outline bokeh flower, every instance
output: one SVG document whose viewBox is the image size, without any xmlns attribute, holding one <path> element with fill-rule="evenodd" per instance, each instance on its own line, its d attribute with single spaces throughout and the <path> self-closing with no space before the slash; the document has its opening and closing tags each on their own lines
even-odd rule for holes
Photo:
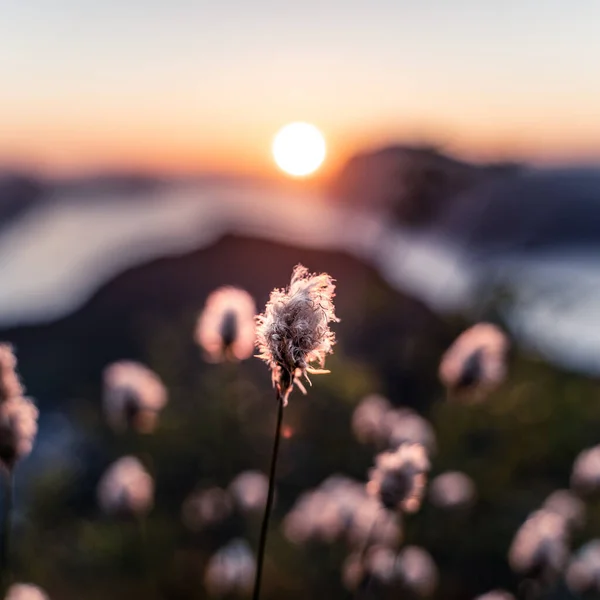
<svg viewBox="0 0 600 600">
<path fill-rule="evenodd" d="M 511 568 L 516 572 L 529 577 L 545 579 L 553 577 L 560 572 L 564 566 L 568 556 L 567 535 L 567 526 L 563 517 L 555 513 L 545 510 L 538 510 L 530 515 L 523 525 L 518 530 L 511 544 L 508 557 Z"/>
<path fill-rule="evenodd" d="M 431 423 L 411 409 L 403 407 L 389 411 L 385 417 L 385 438 L 387 447 L 391 449 L 396 449 L 401 445 L 406 443 L 413 444 L 419 444 L 424 447 L 430 457 L 435 453 L 437 444 L 436 440 L 436 436 Z"/>
<path fill-rule="evenodd" d="M 429 498 L 432 504 L 438 508 L 450 510 L 467 508 L 474 503 L 477 495 L 476 487 L 472 479 L 464 473 L 457 471 L 449 471 L 439 475 L 432 480 L 429 487 Z"/>
<path fill-rule="evenodd" d="M 570 483 L 572 488 L 578 493 L 584 495 L 597 495 L 600 491 L 600 444 L 591 448 L 582 451 L 577 457 L 574 462 L 572 470 Z"/>
<path fill-rule="evenodd" d="M 315 490 L 304 494 L 298 499 L 293 508 L 285 517 L 283 523 L 284 534 L 292 543 L 301 544 L 311 541 L 318 541 L 324 543 L 332 543 L 344 533 L 345 523 L 338 505 L 332 497 L 320 490 Z"/>
<path fill-rule="evenodd" d="M 4 600 L 49 600 L 49 596 L 39 587 L 31 584 L 18 583 L 11 585 Z"/>
<path fill-rule="evenodd" d="M 375 597 L 397 588 L 399 581 L 399 575 L 397 567 L 397 557 L 395 551 L 386 546 L 372 545 L 363 552 L 356 552 L 349 555 L 342 566 L 342 582 L 349 591 L 355 592 L 360 588 L 369 589 Z"/>
<path fill-rule="evenodd" d="M 16 371 L 17 362 L 12 345 L 0 342 L 0 402 L 15 397 L 24 395 L 24 390 Z"/>
<path fill-rule="evenodd" d="M 569 490 L 561 489 L 551 493 L 542 505 L 542 509 L 559 515 L 563 518 L 568 528 L 572 530 L 583 527 L 585 519 L 585 505 L 583 501 Z"/>
<path fill-rule="evenodd" d="M 500 589 L 496 589 L 490 591 L 475 598 L 475 600 L 515 600 L 514 595 L 509 592 L 505 590 Z"/>
<path fill-rule="evenodd" d="M 431 467 L 424 447 L 419 444 L 403 444 L 394 451 L 381 453 L 376 458 L 376 465 L 370 472 L 370 480 L 367 486 L 368 493 L 379 499 L 385 508 L 411 513 L 417 511 L 421 504 L 425 489 L 427 473 Z"/>
<path fill-rule="evenodd" d="M 397 556 L 395 551 L 385 546 L 374 545 L 367 549 L 364 559 L 364 567 L 366 575 L 374 579 L 376 584 L 384 588 L 393 588 L 398 576 L 397 563 Z"/>
<path fill-rule="evenodd" d="M 38 410 L 30 399 L 23 397 L 23 388 L 16 372 L 17 361 L 12 348 L 9 344 L 1 343 L 0 348 L 0 462 L 5 469 L 11 471 L 18 460 L 25 457 L 31 452 L 37 432 Z"/>
<path fill-rule="evenodd" d="M 416 546 L 406 546 L 400 552 L 397 559 L 397 568 L 403 588 L 410 593 L 419 597 L 425 598 L 431 596 L 434 592 L 437 586 L 438 580 L 438 569 L 431 555 L 423 548 Z"/>
<path fill-rule="evenodd" d="M 482 400 L 490 392 L 496 389 L 504 380 L 507 374 L 507 359 L 509 347 L 508 337 L 495 325 L 488 323 L 479 323 L 466 330 L 459 336 L 445 353 L 442 358 L 439 369 L 439 376 L 442 382 L 450 391 L 474 400 Z"/>
<path fill-rule="evenodd" d="M 107 515 L 126 516 L 144 516 L 150 511 L 153 505 L 154 489 L 153 479 L 137 458 L 131 456 L 127 456 L 118 460 L 109 467 L 102 477 L 98 485 L 97 493 L 99 506 Z"/>
<path fill-rule="evenodd" d="M 0 402 L 0 460 L 4 467 L 9 470 L 13 469 L 17 461 L 28 455 L 32 450 L 38 427 L 37 421 L 39 412 L 31 400 L 21 396 L 15 396 Z"/>
<path fill-rule="evenodd" d="M 205 573 L 205 584 L 210 596 L 217 597 L 245 595 L 251 590 L 256 568 L 254 556 L 246 541 L 241 539 L 235 539 L 213 555 L 208 563 Z"/>
<path fill-rule="evenodd" d="M 391 408 L 389 401 L 385 398 L 377 394 L 371 394 L 363 399 L 354 410 L 352 418 L 352 430 L 357 440 L 361 443 L 365 444 L 367 443 L 379 445 L 383 445 L 387 431 L 385 420 Z"/>
<path fill-rule="evenodd" d="M 116 430 L 120 430 L 130 427 L 141 433 L 150 433 L 156 428 L 158 414 L 167 402 L 167 391 L 161 379 L 152 371 L 143 365 L 133 361 L 119 361 L 108 366 L 104 371 L 104 408 L 108 423 Z"/>
<path fill-rule="evenodd" d="M 397 554 L 395 550 L 385 546 L 373 545 L 363 553 L 356 552 L 349 555 L 343 565 L 342 570 L 342 581 L 347 590 L 354 592 L 361 588 L 372 590 L 374 598 L 392 591 L 398 597 L 408 596 L 409 597 L 427 598 L 433 594 L 437 586 L 438 578 L 438 569 L 429 553 L 421 547 L 413 546 L 407 546 Z"/>
<path fill-rule="evenodd" d="M 567 568 L 565 577 L 567 585 L 572 592 L 576 594 L 593 593 L 597 594 L 600 593 L 600 540 L 595 539 L 582 546 L 571 560 Z"/>
<path fill-rule="evenodd" d="M 331 353 L 335 340 L 335 334 L 330 330 L 329 323 L 340 321 L 335 315 L 333 300 L 335 293 L 334 280 L 327 274 L 311 274 L 303 265 L 297 265 L 293 271 L 289 287 L 285 290 L 276 289 L 272 291 L 264 313 L 257 316 L 257 339 L 258 355 L 271 369 L 272 381 L 285 405 L 295 384 L 304 393 L 307 393 L 299 378 L 304 377 L 309 381 L 308 374 L 320 374 L 329 372 L 323 370 L 326 356 Z"/>
<path fill-rule="evenodd" d="M 247 513 L 253 513 L 263 511 L 265 507 L 268 493 L 268 479 L 263 473 L 256 471 L 246 471 L 237 475 L 232 481 L 228 487 L 229 492 L 233 498 L 235 503 L 242 512 Z"/>
<path fill-rule="evenodd" d="M 256 305 L 251 295 L 244 290 L 226 285 L 214 291 L 208 297 L 203 310 L 198 319 L 195 332 L 195 340 L 204 351 L 206 359 L 211 362 L 221 362 L 227 360 L 237 361 L 244 360 L 252 356 L 255 344 L 255 325 Z"/>
<path fill-rule="evenodd" d="M 185 526 L 190 530 L 196 532 L 223 522 L 231 514 L 233 507 L 233 503 L 231 497 L 228 492 L 218 487 L 213 487 L 206 489 L 197 491 L 190 495 L 184 502 L 182 508 L 182 520 Z"/>
<path fill-rule="evenodd" d="M 396 547 L 402 542 L 402 528 L 397 515 L 383 508 L 377 500 L 366 493 L 365 485 L 343 476 L 334 475 L 326 479 L 315 489 L 301 495 L 283 521 L 284 534 L 292 543 L 301 544 L 313 541 L 324 543 L 331 543 L 342 538 L 353 548 L 362 548 L 368 545 L 377 545 Z"/>
</svg>

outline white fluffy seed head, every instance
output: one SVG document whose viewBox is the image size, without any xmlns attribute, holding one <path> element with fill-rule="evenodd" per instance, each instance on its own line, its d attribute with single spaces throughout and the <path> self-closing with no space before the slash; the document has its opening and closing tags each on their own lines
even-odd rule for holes
<svg viewBox="0 0 600 600">
<path fill-rule="evenodd" d="M 515 572 L 531 576 L 552 577 L 562 571 L 568 556 L 567 537 L 567 526 L 564 517 L 547 510 L 538 510 L 530 515 L 517 532 L 510 547 L 508 556 L 510 566 Z"/>
<path fill-rule="evenodd" d="M 398 510 L 409 513 L 416 512 L 420 507 L 425 490 L 427 474 L 430 468 L 430 463 L 425 448 L 419 444 L 403 444 L 394 451 L 377 454 L 375 467 L 369 472 L 370 480 L 367 486 L 367 491 L 373 496 L 379 499 L 383 506 L 391 510 Z"/>
<path fill-rule="evenodd" d="M 0 402 L 18 396 L 24 395 L 24 390 L 16 371 L 17 362 L 13 348 L 10 344 L 4 343 L 0 343 Z"/>
<path fill-rule="evenodd" d="M 397 567 L 403 587 L 412 593 L 423 598 L 431 596 L 437 587 L 438 579 L 438 569 L 433 559 L 429 553 L 421 547 L 415 546 L 407 546 L 399 553 L 397 561 Z"/>
<path fill-rule="evenodd" d="M 356 438 L 360 443 L 380 445 L 384 445 L 387 430 L 386 425 L 386 417 L 391 410 L 391 406 L 388 400 L 384 397 L 377 394 L 371 394 L 363 399 L 354 410 L 352 418 L 352 429 Z"/>
<path fill-rule="evenodd" d="M 584 526 L 585 518 L 585 503 L 577 496 L 568 490 L 564 489 L 560 489 L 555 491 L 549 495 L 542 506 L 542 509 L 557 514 L 563 518 L 567 526 L 571 530 L 579 529 Z"/>
<path fill-rule="evenodd" d="M 339 321 L 335 314 L 333 299 L 335 295 L 334 280 L 327 274 L 311 274 L 303 265 L 297 265 L 293 271 L 289 287 L 285 290 L 276 289 L 272 291 L 264 313 L 256 317 L 258 355 L 271 369 L 273 383 L 277 388 L 285 404 L 295 384 L 304 391 L 300 378 L 310 373 L 316 374 L 323 373 L 326 355 L 332 353 L 336 335 L 330 330 L 329 323 Z"/>
<path fill-rule="evenodd" d="M 600 491 L 600 444 L 591 448 L 582 451 L 577 457 L 573 465 L 571 476 L 571 487 L 579 493 L 586 495 L 597 495 Z"/>
<path fill-rule="evenodd" d="M 154 481 L 138 459 L 131 456 L 126 456 L 113 463 L 103 475 L 98 485 L 97 493 L 99 506 L 107 515 L 128 516 L 144 516 L 152 509 L 154 498 Z"/>
<path fill-rule="evenodd" d="M 12 469 L 17 461 L 28 455 L 32 450 L 38 427 L 37 421 L 39 412 L 31 400 L 20 396 L 15 396 L 0 402 L 0 460 L 7 469 Z"/>
<path fill-rule="evenodd" d="M 503 382 L 507 374 L 507 360 L 509 348 L 509 342 L 507 336 L 495 325 L 488 323 L 479 323 L 465 331 L 458 337 L 442 357 L 439 369 L 439 376 L 443 384 L 452 392 L 476 401 L 482 400 Z"/>
<path fill-rule="evenodd" d="M 247 513 L 261 513 L 265 509 L 268 492 L 268 478 L 263 473 L 256 471 L 245 471 L 236 476 L 229 485 L 228 489 L 236 504 L 241 511 Z"/>
<path fill-rule="evenodd" d="M 600 593 L 600 540 L 594 539 L 582 546 L 571 560 L 567 568 L 565 577 L 567 585 L 571 591 L 577 594 L 584 594 L 587 592 L 596 593 Z"/>
<path fill-rule="evenodd" d="M 424 447 L 430 457 L 436 452 L 437 442 L 434 430 L 430 422 L 411 409 L 403 407 L 389 411 L 385 417 L 385 437 L 386 443 L 389 448 L 394 449 L 405 443 L 412 444 L 419 444 Z"/>
<path fill-rule="evenodd" d="M 438 508 L 450 510 L 467 508 L 475 502 L 477 494 L 476 487 L 472 479 L 462 472 L 454 471 L 450 471 L 439 475 L 432 480 L 429 489 L 429 497 L 432 504 Z"/>
<path fill-rule="evenodd" d="M 216 525 L 222 522 L 231 514 L 233 506 L 232 500 L 228 492 L 218 487 L 213 487 L 206 489 L 197 491 L 190 495 L 184 502 L 182 508 L 182 519 L 185 526 L 194 533 Z"/>
<path fill-rule="evenodd" d="M 241 539 L 235 539 L 212 556 L 205 571 L 205 584 L 211 597 L 217 597 L 245 595 L 251 590 L 256 568 L 255 559 L 247 542 Z"/>
<path fill-rule="evenodd" d="M 31 584 L 18 583 L 11 585 L 4 600 L 49 600 L 49 596 L 39 587 Z"/>
<path fill-rule="evenodd" d="M 150 433 L 155 429 L 159 412 L 163 409 L 167 402 L 167 391 L 161 379 L 152 371 L 140 363 L 132 361 L 119 361 L 108 366 L 104 371 L 103 377 L 104 383 L 104 409 L 108 423 L 116 430 L 122 430 L 129 427 L 141 433 Z"/>
<path fill-rule="evenodd" d="M 500 589 L 496 589 L 488 592 L 479 596 L 474 599 L 477 600 L 515 600 L 514 595 L 509 592 L 505 590 Z"/>
<path fill-rule="evenodd" d="M 327 543 L 343 538 L 351 548 L 358 549 L 363 548 L 367 544 L 375 544 L 395 548 L 402 542 L 402 529 L 398 515 L 384 509 L 377 500 L 367 494 L 363 483 L 339 475 L 335 475 L 326 479 L 315 489 L 301 495 L 283 521 L 283 531 L 288 540 L 295 544 L 303 544 L 312 541 Z"/>
<path fill-rule="evenodd" d="M 256 337 L 255 324 L 256 306 L 254 300 L 249 293 L 244 290 L 226 285 L 214 291 L 208 297 L 203 310 L 198 319 L 195 332 L 195 341 L 203 349 L 206 360 L 210 362 L 222 362 L 226 360 L 237 361 L 244 360 L 253 355 Z"/>
</svg>

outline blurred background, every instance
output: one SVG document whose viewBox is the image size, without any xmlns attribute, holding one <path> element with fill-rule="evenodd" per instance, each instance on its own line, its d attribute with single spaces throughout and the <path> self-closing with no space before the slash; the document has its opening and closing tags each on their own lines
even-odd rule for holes
<svg viewBox="0 0 600 600">
<path fill-rule="evenodd" d="M 594 74 L 600 59 L 600 4 L 595 0 L 568 3 L 507 0 L 503 3 L 305 0 L 301 3 L 241 2 L 4 0 L 0 14 L 0 338 L 15 345 L 22 381 L 40 409 L 39 434 L 32 454 L 18 466 L 13 550 L 15 579 L 40 584 L 53 599 L 211 598 L 203 577 L 211 555 L 237 537 L 256 547 L 258 517 L 238 518 L 195 532 L 182 519 L 183 502 L 195 489 L 226 485 L 242 470 L 267 471 L 276 411 L 267 368 L 254 357 L 238 363 L 209 364 L 194 340 L 195 322 L 211 290 L 231 284 L 249 291 L 261 312 L 272 288 L 285 286 L 298 262 L 337 279 L 337 347 L 327 363 L 332 375 L 316 378 L 306 397 L 295 391 L 286 410 L 273 522 L 268 547 L 263 598 L 351 598 L 340 577 L 346 551 L 343 542 L 293 544 L 280 525 L 300 495 L 337 473 L 365 482 L 377 449 L 357 442 L 350 426 L 354 409 L 367 394 L 383 394 L 394 407 L 409 407 L 431 422 L 437 439 L 431 474 L 460 469 L 477 485 L 477 501 L 468 514 L 450 517 L 428 505 L 404 521 L 404 541 L 427 549 L 440 571 L 434 598 L 469 599 L 499 586 L 517 592 L 521 579 L 508 568 L 507 552 L 516 530 L 553 490 L 568 487 L 572 464 L 580 451 L 600 441 L 600 264 L 600 84 Z M 474 405 L 448 401 L 437 374 L 441 356 L 460 332 L 480 320 L 496 322 L 510 335 L 513 351 L 508 379 L 486 402 Z M 152 435 L 113 432 L 102 410 L 102 371 L 122 358 L 142 362 L 161 376 L 170 398 Z M 95 489 L 106 467 L 126 453 L 139 457 L 156 481 L 155 504 L 146 521 L 143 544 L 137 524 L 102 516 Z M 600 513 L 592 503 L 573 547 L 600 535 Z M 311 123 L 316 129 L 298 131 L 275 145 L 276 134 L 293 122 Z M 569 598 L 571 593 L 559 581 L 547 594 Z"/>
</svg>

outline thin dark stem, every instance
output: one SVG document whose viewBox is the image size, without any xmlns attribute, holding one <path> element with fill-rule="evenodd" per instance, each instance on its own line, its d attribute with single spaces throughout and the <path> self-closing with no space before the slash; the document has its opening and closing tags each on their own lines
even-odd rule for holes
<svg viewBox="0 0 600 600">
<path fill-rule="evenodd" d="M 13 469 L 4 469 L 3 475 L 4 485 L 4 498 L 2 516 L 2 534 L 0 553 L 0 564 L 3 593 L 5 593 L 9 587 L 11 578 L 10 563 L 10 548 L 11 518 L 13 499 Z"/>
<path fill-rule="evenodd" d="M 277 421 L 273 446 L 269 476 L 269 485 L 266 505 L 261 528 L 258 548 L 255 581 L 253 595 L 253 600 L 259 600 L 260 594 L 262 573 L 266 543 L 269 523 L 273 502 L 275 485 L 275 477 L 281 433 L 281 429 L 283 417 L 283 399 L 277 391 L 277 400 L 278 406 Z"/>
</svg>

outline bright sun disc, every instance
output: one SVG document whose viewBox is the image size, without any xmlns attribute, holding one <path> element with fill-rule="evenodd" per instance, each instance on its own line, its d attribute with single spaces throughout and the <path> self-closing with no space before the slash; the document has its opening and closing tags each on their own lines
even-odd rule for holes
<svg viewBox="0 0 600 600">
<path fill-rule="evenodd" d="M 326 145 L 324 137 L 314 125 L 308 123 L 296 122 L 284 126 L 276 135 L 273 142 L 272 150 L 275 161 L 280 169 L 290 175 L 298 177 L 309 175 L 318 169 L 324 161 L 326 154 Z"/>
</svg>

